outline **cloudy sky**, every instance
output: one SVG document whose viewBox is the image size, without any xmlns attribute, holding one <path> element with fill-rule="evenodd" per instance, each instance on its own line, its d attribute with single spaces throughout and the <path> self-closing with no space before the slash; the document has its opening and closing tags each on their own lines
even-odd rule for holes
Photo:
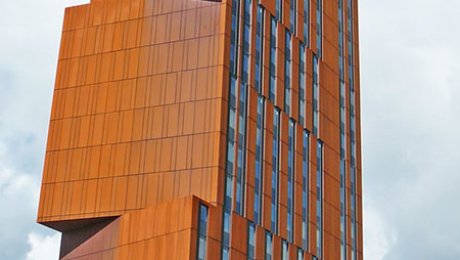
<svg viewBox="0 0 460 260">
<path fill-rule="evenodd" d="M 364 179 L 365 255 L 367 260 L 384 260 L 431 259 L 460 260 L 460 149 L 460 49 L 460 18 L 460 0 L 360 0 L 360 22 L 363 154 Z M 64 6 L 85 0 L 16 0 L 12 1 L 0 0 L 0 209 L 0 259 L 10 260 L 25 259 L 57 259 L 60 235 L 35 224 L 42 167 Z"/>
</svg>

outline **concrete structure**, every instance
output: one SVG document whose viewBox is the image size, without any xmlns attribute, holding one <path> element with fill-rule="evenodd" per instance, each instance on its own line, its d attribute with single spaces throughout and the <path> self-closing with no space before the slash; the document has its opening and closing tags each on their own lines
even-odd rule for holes
<svg viewBox="0 0 460 260">
<path fill-rule="evenodd" d="M 61 259 L 320 259 L 329 260 L 362 259 L 361 169 L 357 0 L 229 0 L 215 1 L 193 0 L 92 0 L 90 4 L 66 8 L 51 117 L 38 216 L 38 222 L 62 232 Z"/>
</svg>

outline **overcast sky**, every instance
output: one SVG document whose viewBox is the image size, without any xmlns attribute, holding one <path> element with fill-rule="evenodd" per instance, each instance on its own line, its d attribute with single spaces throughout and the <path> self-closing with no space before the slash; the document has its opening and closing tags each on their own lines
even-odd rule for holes
<svg viewBox="0 0 460 260">
<path fill-rule="evenodd" d="M 364 243 L 366 260 L 418 260 L 431 259 L 460 260 L 460 139 L 460 33 L 460 0 L 360 0 L 360 23 L 364 199 Z M 0 209 L 0 259 L 8 260 L 57 259 L 60 235 L 35 223 L 52 92 L 55 74 L 64 6 L 83 1 L 45 0 L 0 0 Z"/>
</svg>

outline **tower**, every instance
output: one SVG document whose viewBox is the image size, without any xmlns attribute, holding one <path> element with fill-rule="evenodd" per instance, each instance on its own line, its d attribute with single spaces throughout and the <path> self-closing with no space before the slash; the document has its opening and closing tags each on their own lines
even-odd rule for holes
<svg viewBox="0 0 460 260">
<path fill-rule="evenodd" d="M 90 4 L 67 8 L 65 14 L 37 222 L 62 232 L 60 259 L 304 259 L 347 260 L 362 259 L 361 175 L 357 0 L 228 0 L 216 1 L 194 0 L 92 0 Z"/>
</svg>

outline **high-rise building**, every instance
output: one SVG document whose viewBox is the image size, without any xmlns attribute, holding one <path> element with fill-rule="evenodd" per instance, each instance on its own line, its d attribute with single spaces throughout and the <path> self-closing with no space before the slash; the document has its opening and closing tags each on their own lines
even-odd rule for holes
<svg viewBox="0 0 460 260">
<path fill-rule="evenodd" d="M 92 0 L 90 4 L 67 8 L 65 14 L 48 139 L 38 217 L 38 222 L 62 232 L 60 259 L 286 259 L 363 260 L 362 233 L 360 113 L 357 0 Z"/>
</svg>

